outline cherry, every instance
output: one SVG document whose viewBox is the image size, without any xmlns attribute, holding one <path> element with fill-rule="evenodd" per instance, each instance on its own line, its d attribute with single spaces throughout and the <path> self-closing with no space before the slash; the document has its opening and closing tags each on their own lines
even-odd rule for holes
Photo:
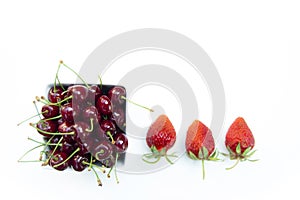
<svg viewBox="0 0 300 200">
<path fill-rule="evenodd" d="M 68 96 L 71 96 L 72 94 L 73 103 L 74 101 L 80 104 L 81 103 L 85 101 L 86 101 L 86 100 L 88 96 L 89 92 L 88 88 L 82 85 L 73 85 L 68 88 Z"/>
<path fill-rule="evenodd" d="M 53 88 L 52 86 L 48 92 L 48 100 L 53 103 L 56 103 L 62 101 L 65 97 L 63 93 L 64 91 L 60 86 L 56 86 L 54 89 L 54 85 Z"/>
<path fill-rule="evenodd" d="M 63 152 L 58 152 L 56 153 L 51 157 L 49 162 L 50 166 L 51 166 L 55 169 L 61 171 L 66 170 L 64 169 L 68 168 L 68 162 L 65 162 L 65 161 L 67 158 L 67 154 Z M 58 165 L 60 166 L 55 166 Z"/>
<path fill-rule="evenodd" d="M 57 121 L 58 125 L 60 125 L 65 122 L 63 119 L 64 118 L 59 118 Z"/>
<path fill-rule="evenodd" d="M 42 111 L 42 115 L 46 118 L 50 118 L 55 117 L 59 114 L 59 107 L 54 105 L 44 105 L 41 110 Z"/>
<path fill-rule="evenodd" d="M 50 137 L 52 135 L 44 133 L 42 132 L 46 132 L 53 133 L 57 132 L 58 128 L 58 126 L 57 121 L 51 120 L 41 119 L 43 120 L 41 120 L 36 124 L 36 128 L 38 129 L 37 131 L 42 135 L 46 137 Z"/>
<path fill-rule="evenodd" d="M 73 156 L 70 161 L 70 164 L 74 170 L 80 172 L 84 170 L 87 166 L 85 163 L 88 163 L 88 158 L 84 156 L 77 154 Z"/>
<path fill-rule="evenodd" d="M 112 112 L 111 120 L 115 121 L 116 125 L 122 130 L 124 130 L 126 125 L 125 120 L 125 114 L 123 109 L 119 107 L 119 108 L 114 109 L 113 114 Z"/>
<path fill-rule="evenodd" d="M 112 122 L 114 121 L 108 120 L 102 120 L 100 123 L 100 125 L 101 129 L 105 132 L 110 132 L 112 134 L 115 132 L 116 128 L 114 123 Z"/>
<path fill-rule="evenodd" d="M 111 143 L 105 140 L 103 141 L 101 141 L 93 150 L 93 154 L 96 159 L 100 161 L 108 158 L 113 153 L 114 149 Z"/>
<path fill-rule="evenodd" d="M 110 100 L 106 95 L 102 95 L 102 97 L 101 95 L 97 101 L 96 106 L 98 110 L 100 113 L 101 114 L 106 115 L 110 115 L 112 112 L 112 105 Z"/>
<path fill-rule="evenodd" d="M 128 146 L 128 140 L 125 134 L 120 132 L 116 134 L 113 137 L 113 138 L 115 142 L 116 149 L 118 153 L 123 153 L 127 150 Z"/>
<path fill-rule="evenodd" d="M 122 105 L 125 101 L 124 97 L 126 96 L 126 91 L 124 87 L 116 86 L 112 88 L 108 91 L 108 96 L 111 100 L 113 104 L 117 104 Z"/>
<path fill-rule="evenodd" d="M 62 136 L 55 136 L 50 138 L 47 136 L 48 137 L 44 137 L 44 140 L 48 143 L 54 144 L 58 144 Z M 48 146 L 52 151 L 55 147 L 55 145 L 48 145 Z"/>
<path fill-rule="evenodd" d="M 96 107 L 94 106 L 91 106 L 87 107 L 87 108 L 83 110 L 83 119 L 90 121 L 90 119 L 93 119 L 95 123 L 96 122 L 100 122 L 101 118 L 101 116 L 98 111 Z"/>
<path fill-rule="evenodd" d="M 73 124 L 74 122 L 74 117 L 76 117 L 76 121 L 78 117 L 79 119 L 80 113 L 79 107 L 73 107 L 72 103 L 67 103 L 61 106 L 61 111 L 62 119 L 68 123 Z"/>
<path fill-rule="evenodd" d="M 74 137 L 75 141 L 80 142 L 87 142 L 89 141 L 89 137 L 90 137 L 92 133 L 93 135 L 92 131 L 87 123 L 80 121 L 81 122 L 76 122 L 73 126 L 73 131 L 74 129 L 75 133 Z"/>
<path fill-rule="evenodd" d="M 102 92 L 100 88 L 96 85 L 91 85 L 89 89 L 88 99 L 92 105 L 94 105 L 96 100 L 101 96 Z"/>
<path fill-rule="evenodd" d="M 64 141 L 63 139 L 61 149 L 60 150 L 65 153 L 69 155 L 70 154 L 75 150 L 74 145 L 72 143 L 68 143 L 65 139 Z"/>
</svg>

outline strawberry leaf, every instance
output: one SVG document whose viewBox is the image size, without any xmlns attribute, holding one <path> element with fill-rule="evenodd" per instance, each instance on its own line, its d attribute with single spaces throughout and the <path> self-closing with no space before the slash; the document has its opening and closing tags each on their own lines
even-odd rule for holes
<svg viewBox="0 0 300 200">
<path fill-rule="evenodd" d="M 239 156 L 241 153 L 241 147 L 239 142 L 236 148 L 236 152 Z"/>
<path fill-rule="evenodd" d="M 192 152 L 190 151 L 189 150 L 188 154 L 190 158 L 194 160 L 198 160 L 197 156 Z"/>
<path fill-rule="evenodd" d="M 257 150 L 254 150 L 250 152 L 247 156 L 248 158 L 252 156 Z"/>
<path fill-rule="evenodd" d="M 251 151 L 252 147 L 250 146 L 243 152 L 242 156 L 245 157 L 246 157 L 249 152 Z"/>
</svg>

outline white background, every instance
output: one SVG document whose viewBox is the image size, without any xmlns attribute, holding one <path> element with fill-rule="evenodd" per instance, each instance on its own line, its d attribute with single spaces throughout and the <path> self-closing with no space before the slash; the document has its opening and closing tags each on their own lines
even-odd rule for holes
<svg viewBox="0 0 300 200">
<path fill-rule="evenodd" d="M 126 198 L 137 199 L 172 198 L 176 197 L 188 199 L 196 198 L 207 199 L 244 199 L 271 198 L 299 199 L 298 187 L 299 183 L 299 147 L 300 143 L 299 128 L 300 97 L 299 93 L 300 37 L 300 5 L 295 1 L 205 1 L 134 1 L 86 1 L 82 4 L 77 1 L 50 1 L 46 3 L 28 0 L 0 2 L 0 58 L 2 91 L 1 96 L 1 170 L 2 196 L 27 199 L 88 199 L 95 198 L 119 199 Z M 169 29 L 183 34 L 195 41 L 206 51 L 216 65 L 222 79 L 226 96 L 226 116 L 222 133 L 224 137 L 229 124 L 238 116 L 244 116 L 255 137 L 257 153 L 255 157 L 261 160 L 255 163 L 245 162 L 228 172 L 224 169 L 233 163 L 229 161 L 221 163 L 206 162 L 207 180 L 201 180 L 201 163 L 183 157 L 174 165 L 156 173 L 141 175 L 119 173 L 120 184 L 116 184 L 114 180 L 106 181 L 102 178 L 105 185 L 101 188 L 97 187 L 93 174 L 88 172 L 78 173 L 71 171 L 59 172 L 40 167 L 38 163 L 17 163 L 18 158 L 34 144 L 25 139 L 33 132 L 27 125 L 15 126 L 19 121 L 35 113 L 32 101 L 36 95 L 43 95 L 46 85 L 52 82 L 58 62 L 61 58 L 77 71 L 91 51 L 107 39 L 120 33 L 139 28 L 160 28 Z M 222 150 L 225 138 L 216 145 Z M 66 75 L 65 80 L 74 80 L 73 76 Z"/>
</svg>

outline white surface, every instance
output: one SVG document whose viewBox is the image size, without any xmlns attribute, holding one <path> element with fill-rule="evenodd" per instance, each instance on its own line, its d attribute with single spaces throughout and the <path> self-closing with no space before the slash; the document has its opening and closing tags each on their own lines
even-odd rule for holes
<svg viewBox="0 0 300 200">
<path fill-rule="evenodd" d="M 0 3 L 0 58 L 2 91 L 1 98 L 2 111 L 1 120 L 2 129 L 1 156 L 1 171 L 2 195 L 12 198 L 37 199 L 96 198 L 119 199 L 127 197 L 133 199 L 151 199 L 159 197 L 176 197 L 209 199 L 239 199 L 275 198 L 299 199 L 297 184 L 300 178 L 298 161 L 300 97 L 299 93 L 300 15 L 298 1 L 250 1 L 246 3 L 239 1 L 217 1 L 202 3 L 198 1 L 179 3 L 172 1 L 150 1 L 146 3 L 139 1 L 112 1 L 108 3 L 95 3 L 99 1 L 88 1 L 84 4 L 72 1 L 65 2 L 55 1 L 45 3 L 30 1 L 12 1 Z M 52 82 L 58 62 L 61 58 L 77 71 L 92 50 L 104 41 L 117 34 L 134 29 L 147 27 L 162 28 L 176 31 L 189 37 L 203 47 L 212 59 L 218 69 L 224 84 L 227 104 L 223 135 L 231 123 L 239 115 L 244 116 L 255 136 L 257 153 L 255 157 L 261 160 L 256 163 L 242 163 L 230 172 L 224 169 L 233 162 L 215 163 L 206 162 L 207 177 L 204 182 L 201 178 L 201 163 L 192 161 L 184 156 L 174 165 L 160 172 L 144 175 L 119 174 L 120 184 L 116 184 L 114 180 L 104 181 L 103 188 L 97 188 L 93 173 L 58 172 L 44 169 L 35 163 L 16 163 L 17 159 L 33 144 L 26 139 L 33 131 L 26 125 L 15 127 L 19 121 L 35 113 L 31 103 L 34 97 L 43 93 L 46 85 Z M 66 82 L 74 80 L 73 76 L 65 75 Z M 221 140 L 217 145 L 221 150 L 223 145 Z"/>
</svg>

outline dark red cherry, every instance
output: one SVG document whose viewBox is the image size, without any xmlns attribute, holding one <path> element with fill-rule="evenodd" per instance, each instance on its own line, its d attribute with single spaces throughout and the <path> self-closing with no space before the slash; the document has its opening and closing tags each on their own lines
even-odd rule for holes
<svg viewBox="0 0 300 200">
<path fill-rule="evenodd" d="M 94 121 L 94 123 L 99 123 L 101 120 L 101 116 L 98 111 L 96 107 L 94 106 L 91 106 L 87 107 L 87 108 L 83 110 L 83 118 L 86 122 L 90 122 L 90 119 L 93 119 Z"/>
<path fill-rule="evenodd" d="M 105 95 L 101 95 L 103 96 L 100 96 L 98 100 L 97 99 L 97 103 L 96 106 L 98 110 L 100 113 L 101 114 L 106 115 L 110 115 L 112 112 L 112 105 L 110 99 Z"/>
<path fill-rule="evenodd" d="M 94 156 L 98 161 L 103 160 L 108 158 L 113 153 L 114 149 L 112 145 L 109 141 L 103 140 L 105 141 L 102 141 L 97 145 L 95 147 L 92 151 L 91 154 L 92 152 Z"/>
<path fill-rule="evenodd" d="M 96 104 L 96 100 L 102 95 L 102 91 L 100 89 L 97 85 L 91 85 L 89 89 L 88 99 L 91 104 L 94 105 Z"/>
<path fill-rule="evenodd" d="M 57 132 L 58 128 L 58 126 L 57 121 L 51 120 L 49 120 L 43 119 L 39 121 L 36 126 L 38 130 L 37 131 L 42 135 L 46 137 L 50 137 L 52 136 L 51 134 L 43 133 L 44 132 L 54 133 Z"/>
<path fill-rule="evenodd" d="M 62 136 L 58 135 L 50 138 L 48 137 L 44 137 L 44 139 L 45 141 L 50 143 L 51 144 L 58 144 L 58 143 L 60 140 Z M 50 145 L 48 146 L 52 151 L 54 149 L 56 145 Z"/>
<path fill-rule="evenodd" d="M 79 104 L 87 100 L 88 94 L 89 96 L 89 91 L 87 87 L 82 85 L 73 85 L 68 88 L 68 96 L 71 96 L 72 94 L 72 101 L 75 102 L 79 103 Z"/>
<path fill-rule="evenodd" d="M 64 122 L 58 126 L 58 132 L 63 133 L 69 133 L 74 131 L 72 125 L 70 125 L 66 122 Z M 66 141 L 71 144 L 73 144 L 75 142 L 74 139 L 74 135 L 68 134 L 64 134 L 66 135 L 63 135 L 65 141 Z"/>
<path fill-rule="evenodd" d="M 117 152 L 122 153 L 123 153 L 127 150 L 128 146 L 128 140 L 125 134 L 120 132 L 116 134 L 113 136 L 113 140 L 114 139 Z"/>
<path fill-rule="evenodd" d="M 55 90 L 54 87 L 51 87 L 49 91 L 48 92 L 48 100 L 53 103 L 56 103 L 63 100 L 65 97 L 63 93 L 64 91 L 60 86 L 56 86 Z"/>
<path fill-rule="evenodd" d="M 75 146 L 71 143 L 66 142 L 68 141 L 63 140 L 61 148 L 61 151 L 67 154 L 68 155 L 69 155 L 76 149 L 74 148 Z"/>
<path fill-rule="evenodd" d="M 119 128 L 120 129 L 124 131 L 126 124 L 125 120 L 125 116 L 124 109 L 123 109 L 119 107 L 119 108 L 114 109 L 111 117 L 111 120 L 115 121 L 116 124 Z"/>
<path fill-rule="evenodd" d="M 64 169 L 68 168 L 68 162 L 65 162 L 65 161 L 67 158 L 67 154 L 63 152 L 58 152 L 56 153 L 50 158 L 49 165 L 53 167 L 55 169 L 61 171 L 66 170 Z M 60 166 L 55 167 L 55 165 L 58 165 Z M 61 164 L 62 162 L 63 164 Z M 60 164 L 62 165 L 60 165 L 58 164 Z"/>
<path fill-rule="evenodd" d="M 108 132 L 108 131 L 112 134 L 115 132 L 116 128 L 114 123 L 112 122 L 114 121 L 108 120 L 103 120 L 100 122 L 100 126 L 101 128 L 104 132 Z"/>
<path fill-rule="evenodd" d="M 73 107 L 72 103 L 67 103 L 61 106 L 61 111 L 62 119 L 67 122 L 67 123 L 72 124 L 74 123 L 74 119 L 77 120 L 79 120 L 80 116 L 80 112 L 79 107 L 75 106 Z"/>
<path fill-rule="evenodd" d="M 126 95 L 126 91 L 124 87 L 116 86 L 112 88 L 111 88 L 108 93 L 108 97 L 110 98 L 112 103 L 115 104 L 116 104 L 120 105 L 124 103 L 126 101 L 121 97 L 125 97 Z"/>
<path fill-rule="evenodd" d="M 88 163 L 89 161 L 87 160 L 89 159 L 84 156 L 77 154 L 73 156 L 70 161 L 70 164 L 74 170 L 80 172 L 84 170 L 87 166 L 87 165 L 83 163 Z"/>
<path fill-rule="evenodd" d="M 65 122 L 62 118 L 59 118 L 57 121 L 58 125 L 60 125 Z"/>
<path fill-rule="evenodd" d="M 41 110 L 42 111 L 42 115 L 46 118 L 50 118 L 55 117 L 59 114 L 59 107 L 54 105 L 44 105 Z"/>
</svg>

